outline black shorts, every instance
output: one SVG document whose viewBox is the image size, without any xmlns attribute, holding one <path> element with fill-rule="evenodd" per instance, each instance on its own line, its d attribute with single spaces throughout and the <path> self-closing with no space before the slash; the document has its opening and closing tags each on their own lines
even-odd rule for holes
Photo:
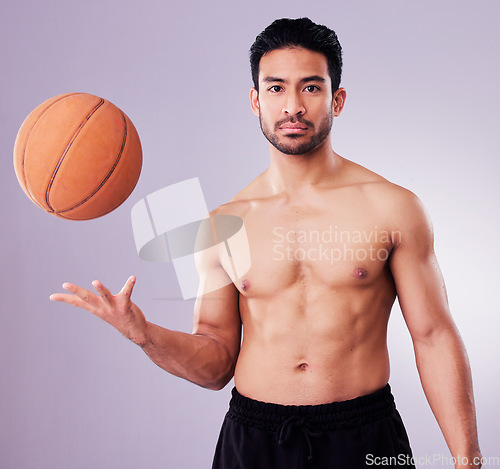
<svg viewBox="0 0 500 469">
<path fill-rule="evenodd" d="M 311 468 L 323 469 L 394 468 L 414 468 L 411 450 L 405 428 L 395 405 L 389 384 L 370 395 L 361 396 L 351 400 L 326 404 L 297 406 L 266 403 L 243 397 L 234 387 L 228 413 L 225 417 L 217 445 L 212 469 L 288 469 Z"/>
</svg>

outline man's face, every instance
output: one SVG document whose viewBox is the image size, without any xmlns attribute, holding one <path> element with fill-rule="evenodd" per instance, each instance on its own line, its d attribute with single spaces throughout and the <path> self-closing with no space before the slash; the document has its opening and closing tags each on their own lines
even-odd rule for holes
<svg viewBox="0 0 500 469">
<path fill-rule="evenodd" d="M 287 48 L 270 51 L 261 58 L 259 69 L 259 92 L 252 88 L 252 108 L 259 119 L 262 131 L 270 143 L 282 153 L 290 155 L 301 155 L 311 152 L 325 141 L 329 134 L 332 126 L 334 113 L 334 101 L 331 88 L 331 80 L 326 57 L 320 53 L 301 48 Z"/>
</svg>

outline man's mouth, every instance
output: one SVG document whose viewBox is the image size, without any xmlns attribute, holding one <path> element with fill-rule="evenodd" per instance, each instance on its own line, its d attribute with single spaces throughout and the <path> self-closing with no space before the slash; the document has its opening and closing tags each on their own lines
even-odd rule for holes
<svg viewBox="0 0 500 469">
<path fill-rule="evenodd" d="M 293 133 L 299 133 L 304 131 L 308 129 L 308 127 L 302 124 L 294 124 L 288 123 L 278 127 L 282 130 Z"/>
</svg>

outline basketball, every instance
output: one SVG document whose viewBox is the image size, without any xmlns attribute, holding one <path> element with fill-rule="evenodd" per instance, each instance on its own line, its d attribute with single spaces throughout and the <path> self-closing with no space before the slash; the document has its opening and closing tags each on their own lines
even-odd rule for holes
<svg viewBox="0 0 500 469">
<path fill-rule="evenodd" d="M 75 220 L 86 220 L 100 217 L 114 210 L 128 198 L 137 183 L 142 168 L 142 149 L 138 134 L 130 119 L 117 107 L 105 99 L 86 93 L 68 93 L 51 98 L 36 107 L 26 118 L 19 129 L 14 146 L 14 167 L 20 185 L 29 198 L 45 211 L 61 218 Z"/>
</svg>

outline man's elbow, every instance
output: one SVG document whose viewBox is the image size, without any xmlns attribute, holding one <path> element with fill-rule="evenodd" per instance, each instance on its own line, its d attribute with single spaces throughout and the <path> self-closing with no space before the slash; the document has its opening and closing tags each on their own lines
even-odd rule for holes
<svg viewBox="0 0 500 469">
<path fill-rule="evenodd" d="M 416 332 L 411 334 L 415 353 L 423 352 L 427 350 L 448 349 L 446 350 L 464 351 L 465 347 L 457 327 L 453 324 L 445 326 L 430 328 L 426 330 Z"/>
<path fill-rule="evenodd" d="M 221 374 L 215 373 L 201 382 L 197 383 L 202 387 L 210 390 L 217 391 L 221 390 L 230 382 L 234 375 L 234 366 L 231 366 L 230 370 L 225 373 Z"/>
<path fill-rule="evenodd" d="M 214 391 L 219 391 L 223 389 L 229 382 L 231 378 L 227 379 L 222 379 L 208 383 L 204 386 L 207 389 Z"/>
<path fill-rule="evenodd" d="M 412 340 L 415 346 L 432 346 L 442 344 L 443 341 L 447 342 L 451 341 L 456 342 L 461 342 L 461 338 L 458 330 L 453 321 L 447 321 L 440 323 L 428 323 L 424 326 L 421 326 L 417 328 L 410 329 Z"/>
<path fill-rule="evenodd" d="M 225 353 L 218 355 L 216 361 L 211 363 L 211 365 L 206 366 L 204 375 L 198 384 L 205 388 L 216 391 L 222 390 L 231 380 L 233 378 L 239 353 L 233 354 L 230 351 L 224 348 Z"/>
</svg>

